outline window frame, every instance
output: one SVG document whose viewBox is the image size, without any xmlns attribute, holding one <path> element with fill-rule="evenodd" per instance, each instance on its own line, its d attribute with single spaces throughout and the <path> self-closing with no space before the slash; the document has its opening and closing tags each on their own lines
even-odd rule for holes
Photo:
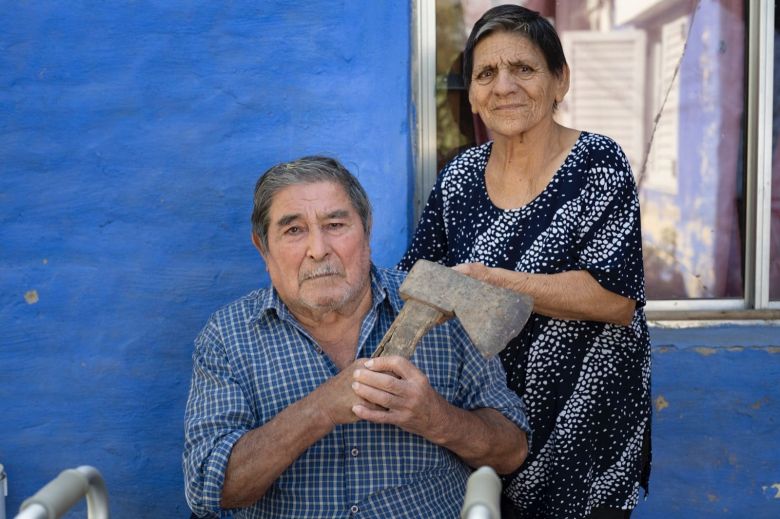
<svg viewBox="0 0 780 519">
<path fill-rule="evenodd" d="M 746 223 L 744 293 L 743 299 L 705 299 L 649 300 L 646 307 L 649 318 L 656 320 L 769 320 L 780 319 L 780 301 L 769 301 L 770 231 L 771 217 L 773 81 L 774 39 L 774 2 L 751 0 L 746 4 L 747 28 L 747 80 L 745 172 L 746 176 Z M 428 195 L 436 181 L 436 104 L 435 99 L 436 77 L 436 25 L 435 0 L 412 0 L 412 89 L 414 132 L 413 144 L 415 169 L 414 226 L 419 219 Z"/>
</svg>

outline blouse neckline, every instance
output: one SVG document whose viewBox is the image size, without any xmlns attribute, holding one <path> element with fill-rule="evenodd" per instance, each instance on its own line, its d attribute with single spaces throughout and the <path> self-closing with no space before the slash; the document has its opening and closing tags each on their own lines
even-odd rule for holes
<svg viewBox="0 0 780 519">
<path fill-rule="evenodd" d="M 488 192 L 486 181 L 486 169 L 492 150 L 494 142 L 491 141 L 486 144 L 486 152 L 482 158 L 480 166 L 482 172 L 480 179 L 482 192 L 489 203 L 496 211 L 507 213 L 518 213 L 534 205 L 543 198 L 547 197 L 552 187 L 559 183 L 561 171 L 565 169 L 573 157 L 580 146 L 582 139 L 590 133 L 585 131 L 580 131 L 580 134 L 573 144 L 561 166 L 555 172 L 551 179 L 540 193 L 525 204 L 517 207 L 504 209 L 494 204 Z"/>
</svg>

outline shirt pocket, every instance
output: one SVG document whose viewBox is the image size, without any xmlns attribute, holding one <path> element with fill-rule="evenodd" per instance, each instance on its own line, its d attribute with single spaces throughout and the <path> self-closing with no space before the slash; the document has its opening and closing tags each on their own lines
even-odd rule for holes
<svg viewBox="0 0 780 519">
<path fill-rule="evenodd" d="M 421 342 L 411 360 L 428 378 L 431 387 L 451 404 L 457 404 L 456 399 L 460 383 L 461 367 L 460 357 L 455 350 L 463 346 L 449 338 L 437 337 L 439 334 L 434 330 L 428 334 L 434 337 L 427 337 Z"/>
</svg>

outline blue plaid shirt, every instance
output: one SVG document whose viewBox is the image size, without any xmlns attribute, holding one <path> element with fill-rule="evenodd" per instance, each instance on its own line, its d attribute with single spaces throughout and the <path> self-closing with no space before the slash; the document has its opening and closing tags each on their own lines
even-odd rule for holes
<svg viewBox="0 0 780 519">
<path fill-rule="evenodd" d="M 385 518 L 457 518 L 471 469 L 450 451 L 395 426 L 376 424 L 365 421 L 340 426 L 310 447 L 277 479 L 264 496 L 251 507 L 229 511 L 219 508 L 224 477 L 232 447 L 243 434 L 266 423 L 279 412 L 306 395 L 339 372 L 334 364 L 292 315 L 273 289 L 259 289 L 214 313 L 197 338 L 193 357 L 194 369 L 185 418 L 184 470 L 187 502 L 199 516 L 232 516 L 243 518 L 322 518 L 326 517 Z M 457 321 L 450 321 L 433 329 L 419 344 L 411 361 L 428 376 L 431 384 L 448 402 L 465 409 L 494 408 L 529 433 L 523 401 L 505 385 L 505 373 L 497 357 L 487 361 L 478 353 Z M 370 357 L 403 304 L 397 291 L 405 273 L 372 267 L 372 306 L 362 323 L 356 357 Z"/>
</svg>

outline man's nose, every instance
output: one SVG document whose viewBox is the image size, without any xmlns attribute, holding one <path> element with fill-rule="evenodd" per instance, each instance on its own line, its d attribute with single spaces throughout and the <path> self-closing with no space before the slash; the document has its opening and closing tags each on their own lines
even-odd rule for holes
<svg viewBox="0 0 780 519">
<path fill-rule="evenodd" d="M 315 228 L 309 232 L 307 244 L 307 255 L 311 258 L 318 261 L 323 259 L 328 255 L 330 248 L 327 238 L 320 228 Z"/>
</svg>

